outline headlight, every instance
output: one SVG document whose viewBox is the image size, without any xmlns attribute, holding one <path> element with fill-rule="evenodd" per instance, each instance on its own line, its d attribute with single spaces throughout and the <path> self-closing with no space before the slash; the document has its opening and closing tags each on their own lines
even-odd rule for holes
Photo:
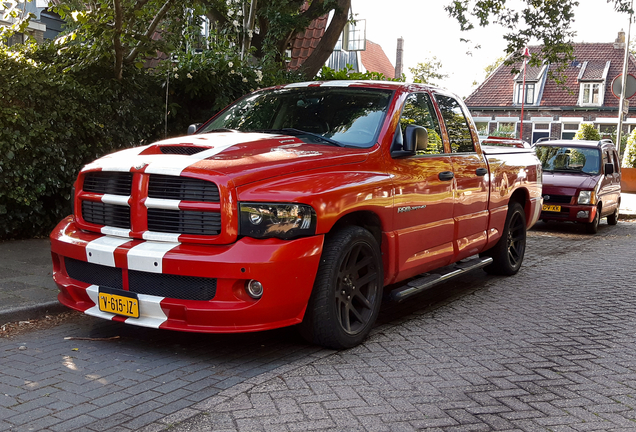
<svg viewBox="0 0 636 432">
<path fill-rule="evenodd" d="M 580 191 L 579 194 L 577 203 L 580 204 L 595 204 L 595 195 L 593 191 Z"/>
<path fill-rule="evenodd" d="M 257 238 L 266 238 L 273 237 L 283 239 L 289 239 L 303 236 L 314 235 L 316 228 L 316 214 L 312 206 L 301 204 L 252 203 L 239 203 L 240 222 L 239 223 L 239 235 Z"/>
</svg>

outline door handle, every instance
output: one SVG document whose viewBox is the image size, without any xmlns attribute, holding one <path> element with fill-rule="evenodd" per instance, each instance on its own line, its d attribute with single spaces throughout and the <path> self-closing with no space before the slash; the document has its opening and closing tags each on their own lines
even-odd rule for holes
<svg viewBox="0 0 636 432">
<path fill-rule="evenodd" d="M 438 175 L 439 180 L 444 181 L 448 181 L 453 179 L 454 177 L 454 173 L 451 171 L 443 171 L 445 172 L 440 172 Z"/>
<path fill-rule="evenodd" d="M 479 176 L 483 176 L 487 174 L 488 172 L 489 171 L 485 168 L 481 167 L 476 169 L 476 175 Z"/>
</svg>

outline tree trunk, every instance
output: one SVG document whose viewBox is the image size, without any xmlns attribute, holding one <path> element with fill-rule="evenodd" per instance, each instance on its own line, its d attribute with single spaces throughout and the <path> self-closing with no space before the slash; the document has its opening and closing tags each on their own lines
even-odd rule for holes
<svg viewBox="0 0 636 432">
<path fill-rule="evenodd" d="M 313 78 L 321 69 L 333 51 L 333 49 L 339 38 L 342 31 L 348 20 L 348 16 L 351 4 L 351 0 L 338 0 L 338 4 L 335 10 L 334 15 L 329 25 L 317 46 L 314 50 L 301 66 L 299 70 L 304 74 L 307 79 Z"/>
<path fill-rule="evenodd" d="M 115 54 L 114 75 L 116 79 L 121 81 L 123 77 L 123 64 L 124 50 L 121 44 L 121 36 L 123 17 L 123 13 L 121 4 L 120 0 L 114 0 L 115 18 L 115 30 L 113 38 L 113 43 Z"/>
</svg>

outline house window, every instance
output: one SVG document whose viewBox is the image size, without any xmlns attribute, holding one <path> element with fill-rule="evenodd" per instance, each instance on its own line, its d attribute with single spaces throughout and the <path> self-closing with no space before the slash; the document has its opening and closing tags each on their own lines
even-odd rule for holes
<svg viewBox="0 0 636 432">
<path fill-rule="evenodd" d="M 483 122 L 477 121 L 475 123 L 478 133 L 479 137 L 487 137 L 489 133 L 489 122 L 487 121 Z"/>
<path fill-rule="evenodd" d="M 607 124 L 601 124 L 599 125 L 598 126 L 598 130 L 600 134 L 602 139 L 610 139 L 615 140 L 615 137 L 617 129 L 617 125 Z"/>
<path fill-rule="evenodd" d="M 535 83 L 530 83 L 525 85 L 526 90 L 525 91 L 525 99 L 524 104 L 534 104 L 535 98 Z M 519 104 L 520 104 L 524 96 L 523 91 L 523 85 L 518 83 L 517 88 L 518 91 L 517 96 L 517 100 Z"/>
<path fill-rule="evenodd" d="M 497 126 L 497 130 L 496 130 L 494 135 L 497 136 L 516 138 L 516 122 L 498 122 Z"/>
<path fill-rule="evenodd" d="M 574 137 L 579 128 L 579 123 L 564 123 L 562 126 L 561 139 L 574 139 Z"/>
<path fill-rule="evenodd" d="M 602 85 L 599 83 L 582 83 L 581 85 L 580 96 L 581 100 L 580 101 L 581 105 L 601 105 L 602 102 L 601 97 L 601 93 Z"/>
<path fill-rule="evenodd" d="M 550 136 L 550 124 L 548 123 L 533 123 L 532 143 L 534 143 L 541 138 L 546 138 Z"/>
</svg>

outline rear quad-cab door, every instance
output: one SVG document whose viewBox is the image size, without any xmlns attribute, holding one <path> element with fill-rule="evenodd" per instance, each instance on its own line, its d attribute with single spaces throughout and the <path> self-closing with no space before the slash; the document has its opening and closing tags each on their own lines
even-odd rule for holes
<svg viewBox="0 0 636 432">
<path fill-rule="evenodd" d="M 440 94 L 434 94 L 442 115 L 451 150 L 452 169 L 454 173 L 454 196 L 453 217 L 455 225 L 455 260 L 459 260 L 478 253 L 487 243 L 489 184 L 488 168 L 484 155 L 476 147 L 469 120 L 466 114 L 466 107 L 453 97 Z"/>
<path fill-rule="evenodd" d="M 615 211 L 619 204 L 620 194 L 620 165 L 615 150 L 611 149 L 604 149 L 602 152 L 602 166 L 600 167 L 602 174 L 600 181 L 599 194 L 598 201 L 602 202 L 602 216 L 611 215 Z M 614 165 L 614 173 L 608 174 L 605 170 L 606 164 L 611 163 Z"/>
<path fill-rule="evenodd" d="M 440 123 L 429 94 L 424 91 L 408 95 L 404 104 L 399 124 L 394 138 L 394 148 L 401 146 L 406 136 L 406 128 L 410 125 L 420 126 L 426 129 L 427 142 L 418 142 L 418 149 L 414 156 L 394 158 L 389 165 L 394 181 L 394 228 L 397 238 L 397 279 L 401 280 L 450 263 L 453 255 L 453 179 L 451 157 L 445 150 L 440 127 Z"/>
</svg>

